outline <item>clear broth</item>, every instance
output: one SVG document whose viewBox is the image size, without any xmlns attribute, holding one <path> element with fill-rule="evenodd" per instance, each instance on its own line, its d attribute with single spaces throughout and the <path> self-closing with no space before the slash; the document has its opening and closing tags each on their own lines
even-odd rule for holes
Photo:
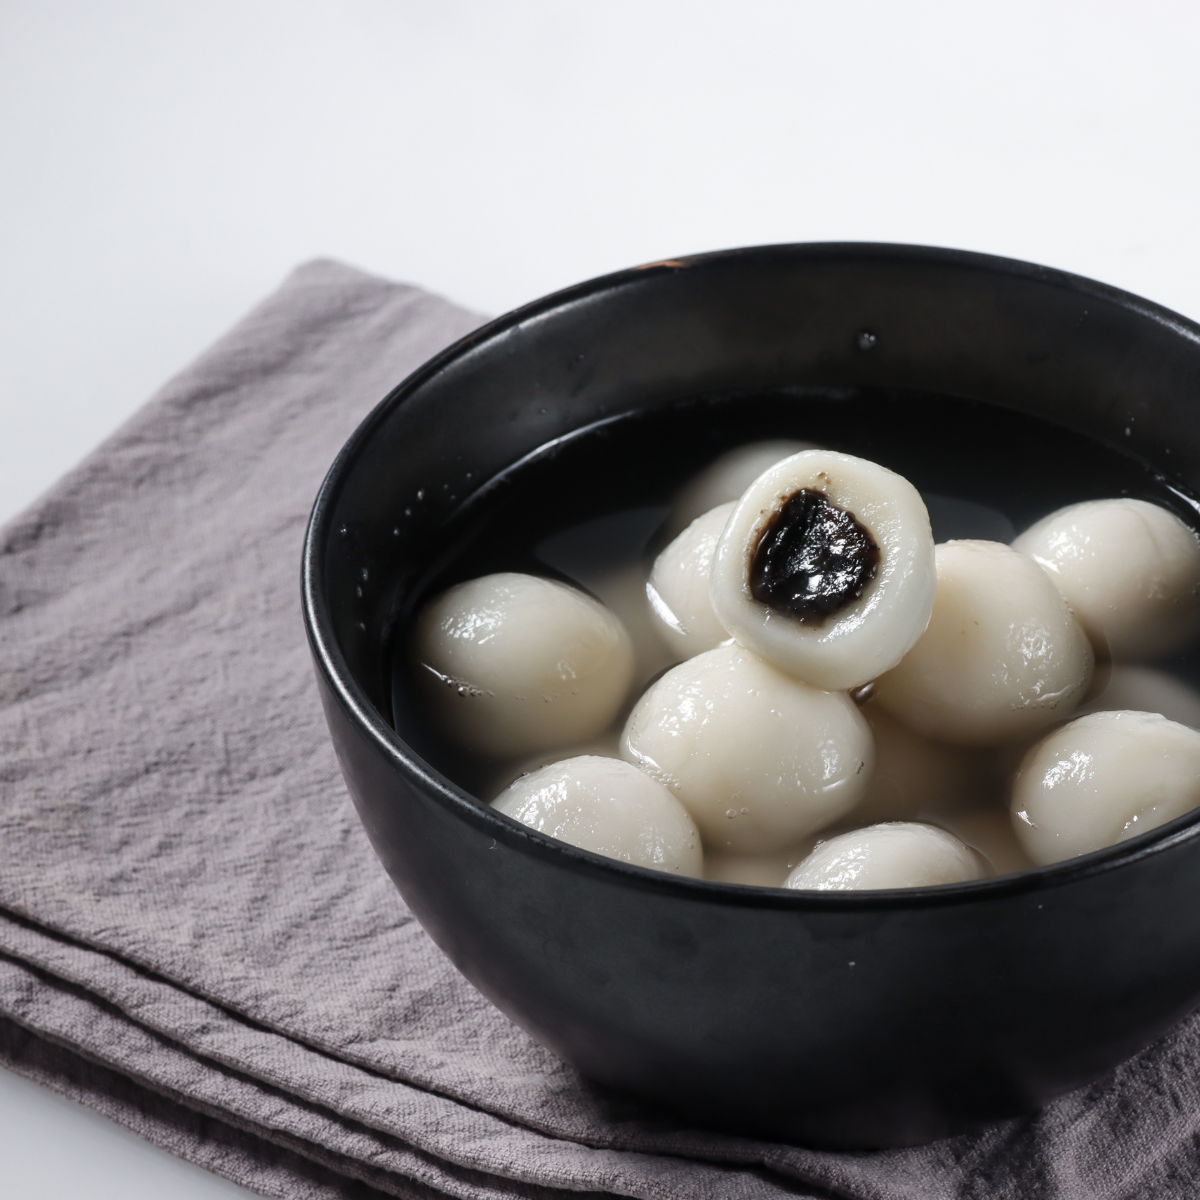
<svg viewBox="0 0 1200 1200">
<path fill-rule="evenodd" d="M 520 761 L 489 758 L 458 746 L 428 721 L 415 700 L 407 633 L 412 617 L 426 599 L 459 581 L 501 571 L 515 571 L 555 578 L 580 586 L 614 609 L 630 629 L 638 654 L 638 678 L 626 714 L 650 680 L 676 661 L 657 640 L 644 594 L 644 582 L 654 557 L 666 542 L 664 522 L 672 498 L 686 482 L 720 455 L 750 441 L 787 438 L 809 441 L 875 461 L 905 476 L 921 491 L 929 510 L 935 542 L 971 537 L 1005 542 L 1058 507 L 1086 500 L 1128 496 L 1160 503 L 1196 529 L 1200 507 L 1186 489 L 1134 455 L 1038 417 L 986 403 L 920 392 L 866 388 L 818 389 L 694 399 L 596 423 L 541 448 L 481 488 L 465 503 L 445 530 L 442 554 L 409 598 L 392 651 L 392 721 L 398 733 L 437 770 L 486 803 L 519 772 Z M 1005 846 L 996 841 L 1001 771 L 990 794 L 960 821 L 930 816 L 981 850 L 1000 874 L 1028 866 L 1012 837 Z M 1195 647 L 1157 667 L 1195 687 L 1200 687 L 1200 654 Z M 625 714 L 606 739 L 614 744 Z"/>
</svg>

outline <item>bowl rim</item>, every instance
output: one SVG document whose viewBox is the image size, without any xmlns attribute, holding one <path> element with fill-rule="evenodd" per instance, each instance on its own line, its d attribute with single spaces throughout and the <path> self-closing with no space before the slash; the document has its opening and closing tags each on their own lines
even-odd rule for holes
<svg viewBox="0 0 1200 1200">
<path fill-rule="evenodd" d="M 334 634 L 324 585 L 325 549 L 330 537 L 333 513 L 346 478 L 378 427 L 402 403 L 447 368 L 493 340 L 570 307 L 638 283 L 649 274 L 674 273 L 746 258 L 770 259 L 908 261 L 967 268 L 1023 278 L 1116 304 L 1200 346 L 1200 325 L 1175 312 L 1122 289 L 1061 270 L 1011 258 L 958 249 L 896 243 L 854 242 L 811 242 L 748 246 L 659 260 L 599 276 L 548 294 L 486 322 L 422 364 L 391 389 L 366 415 L 337 454 L 318 490 L 306 529 L 301 566 L 302 611 L 306 633 L 316 665 L 340 705 L 381 754 L 455 816 L 516 851 L 561 864 L 608 882 L 681 900 L 796 912 L 851 913 L 897 912 L 1034 894 L 1125 867 L 1200 836 L 1200 807 L 1126 841 L 1059 862 L 961 884 L 855 891 L 818 891 L 728 883 L 677 875 L 631 864 L 572 846 L 519 823 L 461 788 L 411 749 L 370 701 L 351 672 Z M 1200 511 L 1193 497 L 1181 496 Z"/>
</svg>

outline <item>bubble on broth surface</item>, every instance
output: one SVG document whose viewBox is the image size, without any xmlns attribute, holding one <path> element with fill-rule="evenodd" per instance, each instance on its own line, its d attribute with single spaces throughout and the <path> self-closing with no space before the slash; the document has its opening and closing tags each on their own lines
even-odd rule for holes
<svg viewBox="0 0 1200 1200">
<path fill-rule="evenodd" d="M 820 843 L 788 876 L 785 887 L 799 890 L 867 890 L 933 886 L 966 882 L 984 877 L 982 865 L 972 851 L 952 834 L 930 825 L 911 822 L 891 822 L 866 827 L 838 835 Z"/>
<path fill-rule="evenodd" d="M 932 608 L 935 584 L 934 551 L 928 516 L 918 492 L 907 480 L 875 463 L 830 451 L 806 451 L 779 462 L 756 480 L 739 501 L 722 534 L 712 571 L 711 600 L 718 619 L 737 641 L 799 678 L 824 689 L 848 689 L 863 685 L 898 663 L 924 630 Z"/>
<path fill-rule="evenodd" d="M 414 643 L 418 682 L 447 732 L 466 746 L 497 756 L 514 756 L 598 736 L 615 719 L 633 680 L 633 650 L 627 633 L 618 619 L 594 599 L 564 584 L 528 575 L 501 573 L 457 584 L 428 603 L 417 618 Z"/>
<path fill-rule="evenodd" d="M 1035 864 L 1048 864 L 1114 845 L 1180 816 L 1200 803 L 1200 733 L 1156 714 L 1123 711 L 1092 713 L 1070 722 L 1043 739 L 1025 756 L 1012 786 L 1011 817 L 1018 838 Z"/>
<path fill-rule="evenodd" d="M 739 499 L 749 485 L 766 470 L 781 460 L 801 451 L 819 448 L 810 442 L 780 439 L 750 443 L 726 452 L 698 474 L 680 491 L 667 517 L 666 530 L 669 537 L 677 536 L 693 521 L 716 506 Z"/>
<path fill-rule="evenodd" d="M 822 691 L 789 676 L 740 646 L 730 645 L 705 652 L 670 670 L 645 693 L 629 717 L 622 738 L 622 755 L 671 789 L 688 808 L 710 849 L 753 854 L 778 850 L 833 822 L 855 807 L 873 770 L 874 748 L 868 725 L 846 694 Z"/>
<path fill-rule="evenodd" d="M 926 736 L 965 745 L 999 745 L 1046 728 L 1072 711 L 1084 696 L 1092 678 L 1093 656 L 1090 643 L 1046 575 L 1030 558 L 1000 543 L 956 540 L 936 547 L 937 591 L 928 628 L 898 666 L 875 682 L 875 697 L 893 716 Z"/>
<path fill-rule="evenodd" d="M 717 646 L 729 637 L 713 610 L 709 594 L 712 563 L 718 543 L 734 504 L 730 502 L 716 507 L 695 520 L 658 555 L 645 588 L 655 619 L 656 630 L 675 658 L 686 658 Z"/>
<path fill-rule="evenodd" d="M 1037 522 L 1014 541 L 1014 548 L 1031 556 L 1050 575 L 1100 654 L 1118 660 L 1154 658 L 1181 648 L 1200 631 L 1200 540 L 1184 522 L 1161 506 L 1133 498 L 1087 501 L 1064 508 Z"/>
<path fill-rule="evenodd" d="M 682 805 L 666 788 L 623 760 L 584 755 L 543 767 L 514 781 L 494 802 L 495 809 L 530 827 L 571 845 L 639 866 L 681 875 L 699 876 L 703 867 L 700 834 Z"/>
</svg>

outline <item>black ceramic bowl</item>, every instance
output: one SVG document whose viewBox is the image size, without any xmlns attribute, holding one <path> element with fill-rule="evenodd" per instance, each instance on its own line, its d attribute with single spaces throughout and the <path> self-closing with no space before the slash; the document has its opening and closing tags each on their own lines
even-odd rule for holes
<svg viewBox="0 0 1200 1200">
<path fill-rule="evenodd" d="M 1101 1074 L 1166 1030 L 1200 1001 L 1200 821 L 1194 813 L 1113 849 L 1025 874 L 960 886 L 856 894 L 800 893 L 672 878 L 569 848 L 493 812 L 450 778 L 458 769 L 391 692 L 391 654 L 413 604 L 438 578 L 465 518 L 505 510 L 505 481 L 577 444 L 601 449 L 572 470 L 579 497 L 648 486 L 636 463 L 604 457 L 604 438 L 644 419 L 658 455 L 679 474 L 698 464 L 671 456 L 672 430 L 693 456 L 735 437 L 817 430 L 826 443 L 869 453 L 969 498 L 977 479 L 1008 480 L 1015 520 L 1035 518 L 1055 501 L 1130 490 L 1186 506 L 1200 476 L 1200 327 L 1152 304 L 1091 281 L 1019 262 L 939 249 L 852 244 L 754 248 L 654 264 L 577 286 L 498 319 L 457 344 L 399 385 L 363 423 L 336 460 L 315 502 L 303 560 L 304 609 L 323 700 L 340 763 L 375 850 L 416 916 L 461 971 L 507 1015 L 594 1080 L 710 1125 L 825 1145 L 884 1146 L 927 1140 L 1026 1111 Z M 1056 493 L 1054 463 L 1073 487 Z"/>
</svg>

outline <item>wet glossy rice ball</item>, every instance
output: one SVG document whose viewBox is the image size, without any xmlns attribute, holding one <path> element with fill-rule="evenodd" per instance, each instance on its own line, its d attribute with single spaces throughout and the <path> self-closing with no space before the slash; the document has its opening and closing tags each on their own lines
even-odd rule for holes
<svg viewBox="0 0 1200 1200">
<path fill-rule="evenodd" d="M 875 683 L 875 699 L 900 721 L 928 737 L 964 745 L 997 745 L 1036 733 L 1068 715 L 1086 694 L 1093 674 L 1092 647 L 1057 590 L 1034 561 L 1001 543 L 964 540 L 947 542 L 936 547 L 937 592 L 928 628 L 899 665 Z"/>
<path fill-rule="evenodd" d="M 894 666 L 923 633 L 932 609 L 935 585 L 934 550 L 928 515 L 919 493 L 907 480 L 877 464 L 836 452 L 815 450 L 788 457 L 760 476 L 741 497 L 723 532 L 712 569 L 711 602 L 719 622 L 739 642 L 797 678 L 824 689 L 849 689 L 863 685 Z"/>
<path fill-rule="evenodd" d="M 734 504 L 729 502 L 713 509 L 696 519 L 657 556 L 645 588 L 660 638 L 677 658 L 687 658 L 717 646 L 730 637 L 713 610 L 709 594 L 712 564 L 718 543 Z"/>
<path fill-rule="evenodd" d="M 543 767 L 514 781 L 494 802 L 494 808 L 521 823 L 574 846 L 629 863 L 674 874 L 700 876 L 703 864 L 700 834 L 681 804 L 667 789 L 623 760 L 583 755 Z"/>
<path fill-rule="evenodd" d="M 1200 540 L 1184 522 L 1161 506 L 1128 497 L 1085 502 L 1064 508 L 1038 522 L 1014 541 L 1014 548 L 1031 556 L 1051 576 L 1101 656 L 1121 660 L 1155 658 L 1183 647 L 1200 629 Z"/>
<path fill-rule="evenodd" d="M 788 876 L 785 887 L 799 890 L 857 890 L 923 887 L 967 882 L 981 878 L 984 873 L 980 860 L 968 847 L 950 833 L 931 825 L 913 822 L 891 822 L 866 827 L 841 834 L 821 843 Z"/>
<path fill-rule="evenodd" d="M 668 787 L 688 809 L 710 849 L 750 854 L 776 851 L 829 824 L 851 810 L 863 794 L 874 764 L 874 748 L 868 726 L 847 694 L 822 691 L 789 676 L 740 646 L 730 645 L 705 652 L 670 670 L 644 694 L 629 717 L 622 738 L 622 756 Z"/>
<path fill-rule="evenodd" d="M 1186 813 L 1200 803 L 1200 733 L 1156 714 L 1125 712 L 1097 712 L 1077 719 L 1054 731 L 1025 755 L 1012 786 L 1011 811 L 1015 832 L 1034 863 L 1049 864 L 1119 843 Z"/>
<path fill-rule="evenodd" d="M 414 650 L 419 683 L 447 733 L 465 745 L 492 755 L 513 757 L 596 737 L 614 720 L 629 691 L 633 670 L 633 649 L 622 623 L 608 610 L 584 593 L 558 582 L 522 574 L 502 573 L 460 583 L 428 603 L 416 621 Z"/>
</svg>

